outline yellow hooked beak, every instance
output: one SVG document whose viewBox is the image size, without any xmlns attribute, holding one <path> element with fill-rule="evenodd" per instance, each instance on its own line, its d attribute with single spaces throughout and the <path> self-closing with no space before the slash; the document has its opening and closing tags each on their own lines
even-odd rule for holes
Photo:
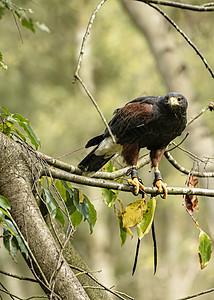
<svg viewBox="0 0 214 300">
<path fill-rule="evenodd" d="M 175 106 L 179 105 L 178 99 L 175 97 L 171 97 L 168 99 L 168 104 L 171 106 L 177 105 Z"/>
</svg>

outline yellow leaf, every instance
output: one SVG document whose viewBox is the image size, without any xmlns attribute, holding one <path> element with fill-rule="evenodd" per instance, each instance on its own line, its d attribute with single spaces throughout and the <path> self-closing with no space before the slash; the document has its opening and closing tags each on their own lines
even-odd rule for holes
<svg viewBox="0 0 214 300">
<path fill-rule="evenodd" d="M 144 198 L 135 201 L 127 206 L 124 213 L 123 214 L 122 221 L 123 223 L 123 227 L 127 229 L 128 228 L 133 227 L 140 223 L 142 219 L 144 213 L 146 212 L 147 206 L 146 200 Z"/>
<path fill-rule="evenodd" d="M 80 190 L 79 191 L 79 204 L 83 203 L 84 197 Z"/>
</svg>

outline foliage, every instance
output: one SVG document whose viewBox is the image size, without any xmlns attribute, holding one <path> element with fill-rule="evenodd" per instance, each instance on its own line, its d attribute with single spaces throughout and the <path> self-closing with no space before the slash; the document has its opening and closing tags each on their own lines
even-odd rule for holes
<svg viewBox="0 0 214 300">
<path fill-rule="evenodd" d="M 62 180 L 57 180 L 56 182 L 56 186 L 61 196 L 64 201 L 68 211 L 68 216 L 67 216 L 71 221 L 74 227 L 77 228 L 83 220 L 88 222 L 90 230 L 90 234 L 91 233 L 93 232 L 93 228 L 96 222 L 97 218 L 96 210 L 95 210 L 94 206 L 90 201 L 86 195 L 82 194 L 82 193 L 79 189 L 75 188 L 72 187 L 70 183 Z"/>
<path fill-rule="evenodd" d="M 22 26 L 30 30 L 35 33 L 35 25 L 41 30 L 45 31 L 46 32 L 51 32 L 45 24 L 41 24 L 37 21 L 34 21 L 29 15 L 29 14 L 33 14 L 33 10 L 31 8 L 27 9 L 18 6 L 11 0 L 0 0 L 0 19 L 2 18 L 6 10 L 8 10 L 13 15 L 14 19 L 16 15 Z"/>
<path fill-rule="evenodd" d="M 202 269 L 203 269 L 207 266 L 210 259 L 211 259 L 212 247 L 212 243 L 210 238 L 204 231 L 200 230 L 199 239 L 199 245 L 198 250 L 199 260 L 201 268 Z"/>
<path fill-rule="evenodd" d="M 2 111 L 0 114 L 1 119 L 0 126 L 0 131 L 10 137 L 16 141 L 17 137 L 25 142 L 26 142 L 26 138 L 22 133 L 17 127 L 17 125 L 22 128 L 27 135 L 32 144 L 35 146 L 36 150 L 41 146 L 40 141 L 40 140 L 36 135 L 30 125 L 30 124 L 29 120 L 28 120 L 21 115 L 17 113 L 13 114 L 10 113 L 8 109 L 4 107 L 0 107 Z"/>
<path fill-rule="evenodd" d="M 19 250 L 25 254 L 27 259 L 28 257 L 28 251 L 22 238 L 18 232 L 14 221 L 9 211 L 11 209 L 9 201 L 4 197 L 5 196 L 0 195 L 0 224 L 3 228 L 3 242 L 5 247 L 8 251 L 10 255 L 14 258 Z"/>
</svg>

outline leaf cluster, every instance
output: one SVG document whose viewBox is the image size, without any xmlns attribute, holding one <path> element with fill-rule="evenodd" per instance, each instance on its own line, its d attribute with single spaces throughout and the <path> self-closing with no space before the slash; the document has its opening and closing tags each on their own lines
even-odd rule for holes
<svg viewBox="0 0 214 300">
<path fill-rule="evenodd" d="M 40 140 L 36 135 L 30 125 L 30 124 L 29 120 L 28 120 L 21 115 L 17 113 L 13 114 L 9 112 L 7 108 L 3 107 L 0 107 L 1 110 L 0 115 L 1 120 L 0 121 L 0 132 L 4 133 L 5 134 L 9 137 L 16 141 L 18 140 L 16 139 L 20 139 L 26 142 L 27 140 L 23 133 L 20 131 L 20 127 L 23 129 L 32 144 L 35 146 L 36 150 L 41 146 Z"/>
<path fill-rule="evenodd" d="M 15 19 L 16 16 L 20 22 L 22 26 L 30 30 L 35 33 L 35 26 L 36 26 L 41 30 L 46 32 L 50 32 L 49 28 L 44 24 L 41 24 L 37 21 L 34 20 L 28 15 L 33 14 L 33 10 L 31 8 L 27 9 L 18 6 L 11 0 L 0 0 L 0 19 L 2 18 L 6 11 L 7 11 L 11 12 Z"/>
<path fill-rule="evenodd" d="M 51 217 L 59 221 L 62 226 L 64 227 L 66 223 L 65 218 L 71 222 L 75 229 L 81 224 L 81 222 L 86 220 L 89 224 L 90 232 L 91 234 L 93 232 L 93 228 L 96 222 L 97 218 L 97 214 L 94 206 L 86 195 L 82 194 L 82 192 L 77 188 L 72 187 L 70 183 L 62 180 L 57 180 L 54 184 L 59 194 L 61 199 L 64 203 L 66 207 L 65 213 L 62 212 L 62 207 L 58 203 L 53 195 L 49 189 L 42 188 L 42 196 L 47 207 L 49 213 Z"/>
</svg>

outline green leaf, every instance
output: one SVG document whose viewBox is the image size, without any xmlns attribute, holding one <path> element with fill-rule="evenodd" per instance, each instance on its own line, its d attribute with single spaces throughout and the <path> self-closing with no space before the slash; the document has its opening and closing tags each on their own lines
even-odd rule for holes
<svg viewBox="0 0 214 300">
<path fill-rule="evenodd" d="M 19 249 L 18 243 L 16 238 L 13 236 L 9 230 L 4 229 L 3 234 L 3 242 L 4 246 L 9 253 L 12 257 L 12 258 L 16 258 L 15 257 Z"/>
<path fill-rule="evenodd" d="M 25 137 L 18 129 L 14 127 L 13 129 L 16 133 L 22 140 L 26 142 L 26 138 Z"/>
<path fill-rule="evenodd" d="M 5 217 L 5 213 L 3 212 L 5 212 L 1 207 L 0 210 L 0 224 L 3 224 L 4 222 Z"/>
<path fill-rule="evenodd" d="M 25 119 L 24 117 L 19 114 L 13 114 L 12 117 L 16 120 L 20 127 L 22 127 L 25 131 L 27 133 L 28 137 L 33 145 L 34 145 L 37 151 L 40 146 L 41 146 L 40 139 L 38 138 L 29 124 L 29 120 Z"/>
<path fill-rule="evenodd" d="M 118 219 L 120 234 L 120 238 L 121 246 L 123 246 L 125 242 L 127 237 L 127 233 L 124 229 L 123 227 L 122 216 L 121 214 L 118 214 Z"/>
<path fill-rule="evenodd" d="M 94 232 L 93 231 L 93 228 L 89 213 L 89 206 L 87 202 L 86 201 L 85 197 L 78 188 L 74 188 L 73 201 L 76 208 L 83 216 L 85 220 L 86 219 L 88 221 L 90 229 L 90 233 Z"/>
<path fill-rule="evenodd" d="M 76 215 L 79 217 L 79 219 L 74 223 L 79 225 L 81 221 L 80 218 L 76 210 L 80 213 L 89 224 L 91 234 L 93 231 L 93 227 L 96 222 L 97 217 L 95 208 L 88 198 L 84 195 L 83 195 L 79 189 L 75 188 L 71 188 L 67 182 L 66 181 L 62 181 L 62 183 L 67 191 L 66 196 L 66 200 L 65 202 L 69 212 L 73 219 Z M 74 212 L 76 214 L 73 216 Z"/>
<path fill-rule="evenodd" d="M 94 206 L 91 202 L 86 195 L 84 195 L 86 203 L 88 204 L 89 210 L 89 216 L 92 227 L 96 225 L 95 224 L 97 220 L 97 213 Z M 92 229 L 91 227 L 91 234 L 93 230 Z"/>
<path fill-rule="evenodd" d="M 23 123 L 28 123 L 29 125 L 29 120 L 24 117 L 21 115 L 17 113 L 11 115 L 13 119 L 17 121 L 18 123 L 19 121 Z"/>
<path fill-rule="evenodd" d="M 66 189 L 64 185 L 62 180 L 57 179 L 56 183 L 55 184 L 56 187 L 60 195 L 65 202 L 67 200 L 66 193 Z M 64 182 L 66 183 L 65 180 Z"/>
<path fill-rule="evenodd" d="M 64 216 L 59 206 L 51 194 L 49 190 L 43 189 L 43 197 L 45 200 L 47 204 L 48 209 L 52 218 L 54 218 L 61 223 L 61 224 L 64 228 L 65 222 Z"/>
<path fill-rule="evenodd" d="M 7 108 L 5 107 L 1 107 L 1 108 L 6 115 L 11 116 L 11 114 Z"/>
<path fill-rule="evenodd" d="M 103 188 L 102 191 L 103 198 L 106 203 L 109 207 L 112 207 L 117 198 L 118 192 L 115 192 L 109 189 L 107 189 Z"/>
<path fill-rule="evenodd" d="M 4 209 L 11 209 L 11 207 L 9 202 L 7 198 L 1 195 L 0 196 L 0 207 L 2 207 Z"/>
<path fill-rule="evenodd" d="M 65 219 L 63 214 L 60 208 L 58 207 L 56 210 L 56 214 L 55 219 L 59 222 L 60 222 L 63 227 L 65 226 Z"/>
<path fill-rule="evenodd" d="M 62 183 L 69 194 L 70 198 L 74 197 L 73 196 L 73 189 L 70 185 L 69 187 L 70 183 L 65 182 L 67 181 L 61 180 Z"/>
<path fill-rule="evenodd" d="M 139 239 L 141 239 L 149 232 L 152 225 L 153 220 L 156 206 L 156 201 L 155 196 L 148 201 L 147 209 L 143 216 L 142 220 L 141 221 L 137 226 L 137 232 Z"/>
<path fill-rule="evenodd" d="M 32 18 L 29 18 L 25 17 L 21 19 L 22 26 L 23 26 L 29 29 L 33 32 L 35 33 L 34 23 L 33 22 Z"/>
<path fill-rule="evenodd" d="M 7 226 L 10 232 L 16 239 L 20 248 L 21 252 L 25 253 L 26 257 L 27 259 L 28 257 L 28 251 L 23 241 L 22 240 L 22 239 L 18 233 L 18 232 L 13 224 L 11 220 L 5 219 L 5 223 Z"/>
<path fill-rule="evenodd" d="M 0 207 L 0 212 L 7 216 L 7 217 L 11 218 L 10 214 L 5 210 Z"/>
<path fill-rule="evenodd" d="M 50 192 L 48 190 L 44 189 L 43 190 L 43 196 L 46 202 L 47 206 L 52 218 L 55 218 L 57 213 L 57 208 L 58 206 L 55 200 L 52 196 Z"/>
<path fill-rule="evenodd" d="M 82 214 L 77 210 L 76 210 L 71 214 L 70 218 L 72 223 L 75 229 L 76 228 L 77 228 L 81 222 L 83 218 Z"/>
<path fill-rule="evenodd" d="M 1 123 L 0 124 L 0 132 L 1 132 L 10 137 L 12 132 L 14 128 L 14 124 L 12 122 L 8 121 L 5 121 L 5 120 Z"/>
<path fill-rule="evenodd" d="M 204 231 L 200 230 L 199 239 L 199 243 L 198 252 L 200 265 L 201 269 L 204 269 L 208 264 L 211 257 L 212 249 L 212 243 L 210 238 Z"/>
</svg>

